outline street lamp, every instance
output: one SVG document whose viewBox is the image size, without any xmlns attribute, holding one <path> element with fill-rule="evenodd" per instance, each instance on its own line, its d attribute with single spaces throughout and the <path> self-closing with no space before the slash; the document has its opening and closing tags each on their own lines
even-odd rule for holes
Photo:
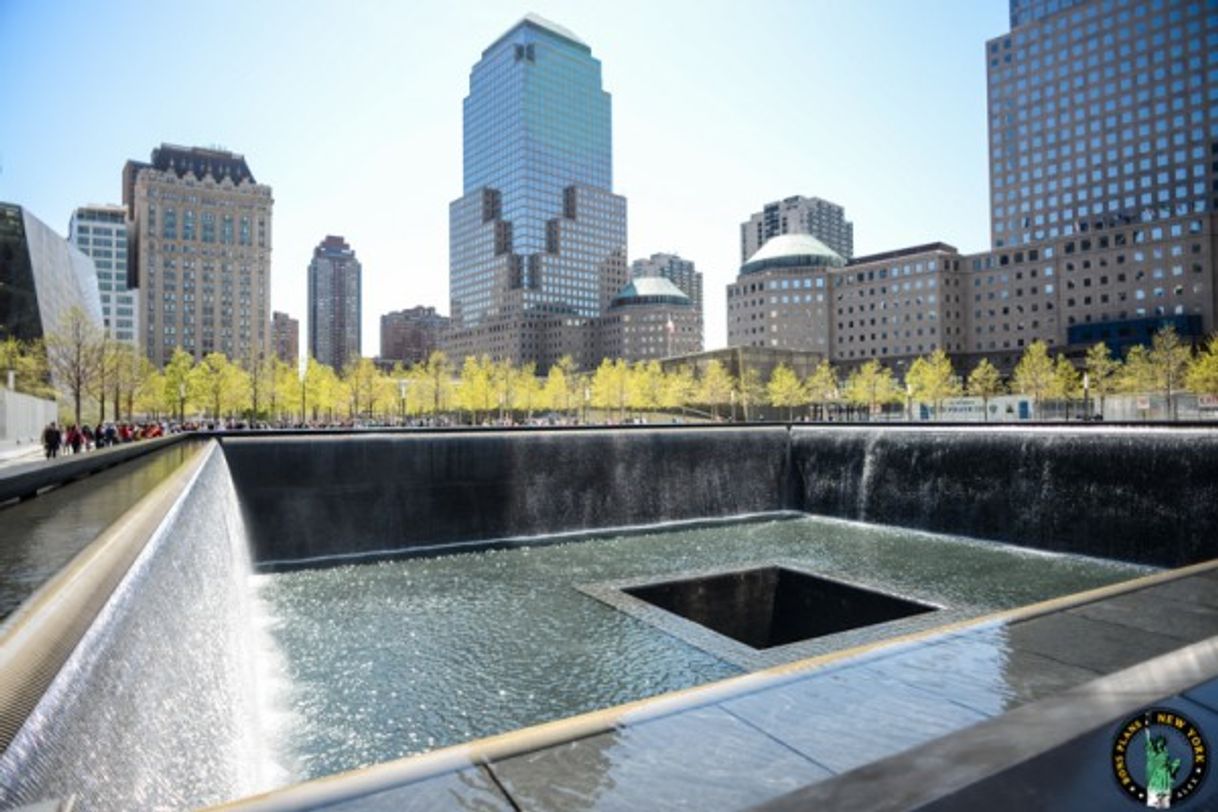
<svg viewBox="0 0 1218 812">
<path fill-rule="evenodd" d="M 184 407 L 186 396 L 186 387 L 185 382 L 180 382 L 178 387 L 179 401 L 179 424 L 184 423 Z"/>
<path fill-rule="evenodd" d="M 399 379 L 398 384 L 399 388 L 400 406 L 400 425 L 405 426 L 406 395 L 407 391 L 407 381 L 404 379 Z"/>
<path fill-rule="evenodd" d="M 589 386 L 585 385 L 583 391 L 583 418 L 582 423 L 587 424 L 588 422 L 588 411 L 590 403 L 591 391 Z"/>
</svg>

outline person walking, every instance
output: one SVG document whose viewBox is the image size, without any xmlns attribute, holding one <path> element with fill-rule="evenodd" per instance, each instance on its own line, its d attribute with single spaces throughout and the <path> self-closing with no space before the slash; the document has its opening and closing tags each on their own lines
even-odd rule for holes
<svg viewBox="0 0 1218 812">
<path fill-rule="evenodd" d="M 47 459 L 51 459 L 57 456 L 61 443 L 61 434 L 56 424 L 53 420 L 44 430 L 42 435 L 42 439 Z"/>
<path fill-rule="evenodd" d="M 83 436 L 77 426 L 74 424 L 68 429 L 67 441 L 71 448 L 74 455 L 79 453 L 83 440 Z"/>
</svg>

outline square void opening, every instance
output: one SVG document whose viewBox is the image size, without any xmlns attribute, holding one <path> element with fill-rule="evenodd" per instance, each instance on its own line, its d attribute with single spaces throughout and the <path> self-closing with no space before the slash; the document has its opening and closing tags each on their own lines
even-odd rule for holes
<svg viewBox="0 0 1218 812">
<path fill-rule="evenodd" d="M 756 649 L 765 649 L 868 626 L 931 611 L 936 607 L 780 567 L 760 568 L 626 588 L 625 592 L 649 603 L 711 629 Z"/>
</svg>

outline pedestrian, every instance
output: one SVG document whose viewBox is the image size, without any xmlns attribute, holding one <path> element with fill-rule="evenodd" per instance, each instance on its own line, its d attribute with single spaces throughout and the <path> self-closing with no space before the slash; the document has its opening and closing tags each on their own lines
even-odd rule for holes
<svg viewBox="0 0 1218 812">
<path fill-rule="evenodd" d="M 53 420 L 43 431 L 42 439 L 47 459 L 51 459 L 57 456 L 61 443 L 61 434 L 56 424 Z"/>
<path fill-rule="evenodd" d="M 72 449 L 74 455 L 80 452 L 83 441 L 83 435 L 74 423 L 69 429 L 67 440 Z"/>
</svg>

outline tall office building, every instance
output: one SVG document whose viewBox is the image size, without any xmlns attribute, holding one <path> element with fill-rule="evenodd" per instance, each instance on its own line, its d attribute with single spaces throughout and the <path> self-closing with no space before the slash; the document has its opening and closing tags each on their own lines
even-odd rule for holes
<svg viewBox="0 0 1218 812">
<path fill-rule="evenodd" d="M 136 292 L 127 286 L 127 238 L 126 213 L 122 206 L 82 206 L 73 212 L 69 225 L 69 241 L 94 261 L 104 325 L 110 339 L 135 344 L 138 337 L 138 304 Z"/>
<path fill-rule="evenodd" d="M 284 362 L 296 367 L 299 362 L 299 321 L 285 312 L 273 311 L 272 316 L 272 338 L 275 355 Z"/>
<path fill-rule="evenodd" d="M 1213 3 L 1183 0 L 1011 0 L 1012 31 L 987 42 L 992 243 L 995 248 L 1016 247 L 1130 223 L 1147 223 L 1209 212 L 1218 206 L 1218 188 L 1214 187 L 1218 151 L 1218 10 Z"/>
<path fill-rule="evenodd" d="M 1012 29 L 1024 24 L 1035 21 L 1080 4 L 1086 0 L 1010 0 L 1010 25 Z"/>
<path fill-rule="evenodd" d="M 341 236 L 327 236 L 315 249 L 308 271 L 308 324 L 310 357 L 339 371 L 350 361 L 360 358 L 361 352 L 361 285 L 362 267 L 353 250 Z"/>
<path fill-rule="evenodd" d="M 797 195 L 766 204 L 761 211 L 753 214 L 748 221 L 741 225 L 741 262 L 746 262 L 773 237 L 785 234 L 805 234 L 812 235 L 842 258 L 849 260 L 853 254 L 853 224 L 845 218 L 844 208 L 829 201 L 814 197 L 805 197 Z"/>
<path fill-rule="evenodd" d="M 128 285 L 138 288 L 140 343 L 151 361 L 161 367 L 179 346 L 197 358 L 214 351 L 245 362 L 264 357 L 270 348 L 270 301 L 272 189 L 256 182 L 244 157 L 228 151 L 163 144 L 152 151 L 151 162 L 128 161 L 123 172 L 123 203 L 127 212 L 129 240 Z"/>
<path fill-rule="evenodd" d="M 450 204 L 450 293 L 452 326 L 445 343 L 453 356 L 484 355 L 518 362 L 536 362 L 542 370 L 566 353 L 588 366 L 595 362 L 596 322 L 628 280 L 626 260 L 626 200 L 612 192 L 610 95 L 602 89 L 600 64 L 586 44 L 563 27 L 529 14 L 491 44 L 471 71 L 469 95 L 464 99 L 464 196 Z"/>
</svg>

